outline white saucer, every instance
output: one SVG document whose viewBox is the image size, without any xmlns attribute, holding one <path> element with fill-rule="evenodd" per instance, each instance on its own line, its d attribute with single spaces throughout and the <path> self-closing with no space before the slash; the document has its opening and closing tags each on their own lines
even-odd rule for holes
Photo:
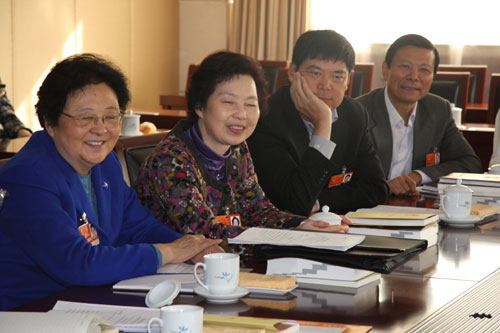
<svg viewBox="0 0 500 333">
<path fill-rule="evenodd" d="M 120 132 L 120 137 L 127 137 L 140 136 L 144 134 L 140 131 L 134 134 L 126 135 L 125 135 L 121 133 Z"/>
<path fill-rule="evenodd" d="M 463 219 L 458 220 L 456 219 L 452 219 L 448 218 L 445 214 L 439 214 L 440 220 L 446 222 L 448 226 L 449 225 L 455 227 L 464 228 L 473 227 L 475 223 L 476 223 L 482 220 L 483 218 L 477 215 L 470 215 L 467 217 Z"/>
<path fill-rule="evenodd" d="M 198 284 L 194 289 L 194 292 L 202 297 L 206 298 L 207 302 L 211 303 L 220 304 L 227 304 L 234 303 L 238 302 L 239 298 L 243 297 L 249 293 L 249 290 L 246 288 L 238 286 L 234 292 L 230 294 L 221 295 L 217 295 L 211 294 L 208 290 Z"/>
</svg>

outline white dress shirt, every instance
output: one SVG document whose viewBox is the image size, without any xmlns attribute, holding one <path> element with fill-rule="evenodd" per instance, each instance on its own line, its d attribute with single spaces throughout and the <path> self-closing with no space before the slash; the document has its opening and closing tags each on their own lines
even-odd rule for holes
<svg viewBox="0 0 500 333">
<path fill-rule="evenodd" d="M 413 149 L 414 143 L 414 125 L 418 102 L 415 105 L 409 118 L 407 126 L 405 125 L 404 120 L 391 102 L 387 92 L 387 88 L 385 88 L 384 93 L 385 101 L 388 112 L 391 127 L 393 143 L 393 147 L 391 164 L 388 179 L 393 179 L 403 175 L 409 174 L 412 170 Z M 420 170 L 414 170 L 421 175 L 423 184 L 431 181 L 430 177 Z"/>
<path fill-rule="evenodd" d="M 324 156 L 329 160 L 333 154 L 336 144 L 332 141 L 321 136 L 316 135 L 312 135 L 314 129 L 314 125 L 310 122 L 306 120 L 301 116 L 302 119 L 306 127 L 310 139 L 309 146 L 317 150 Z M 338 118 L 338 114 L 336 109 L 332 109 L 332 125 Z M 316 201 L 316 209 L 320 211 L 321 205 L 318 198 Z M 291 95 L 292 99 L 293 101 L 293 95 Z M 291 94 L 291 87 L 290 92 Z"/>
</svg>

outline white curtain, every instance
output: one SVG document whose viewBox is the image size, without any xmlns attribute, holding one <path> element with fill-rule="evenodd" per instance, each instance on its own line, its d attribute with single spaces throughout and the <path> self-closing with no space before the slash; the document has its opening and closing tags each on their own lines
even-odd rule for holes
<svg viewBox="0 0 500 333">
<path fill-rule="evenodd" d="M 308 29 L 309 23 L 309 0 L 234 0 L 230 12 L 229 50 L 242 53 L 260 60 L 290 60 L 295 42 L 300 35 Z"/>
</svg>

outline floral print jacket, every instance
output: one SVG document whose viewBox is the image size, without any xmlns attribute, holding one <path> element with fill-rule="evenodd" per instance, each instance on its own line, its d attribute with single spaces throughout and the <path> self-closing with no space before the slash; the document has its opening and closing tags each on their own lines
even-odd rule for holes
<svg viewBox="0 0 500 333">
<path fill-rule="evenodd" d="M 183 120 L 168 134 L 161 141 L 144 161 L 134 186 L 143 205 L 154 212 L 155 216 L 173 229 L 184 234 L 202 234 L 211 238 L 232 238 L 246 228 L 255 226 L 279 228 L 295 227 L 306 218 L 278 210 L 266 197 L 257 180 L 252 160 L 246 143 L 231 147 L 231 153 L 225 162 L 225 178 L 220 182 L 205 168 L 192 143 L 185 134 L 185 130 L 194 124 L 188 120 Z M 241 218 L 241 227 L 218 223 L 216 216 L 232 215 L 239 214 Z"/>
</svg>

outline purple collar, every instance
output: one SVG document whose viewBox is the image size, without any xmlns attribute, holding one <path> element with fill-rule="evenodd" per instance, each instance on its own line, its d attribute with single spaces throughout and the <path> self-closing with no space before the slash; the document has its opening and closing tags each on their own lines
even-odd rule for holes
<svg viewBox="0 0 500 333">
<path fill-rule="evenodd" d="M 230 149 L 223 155 L 219 155 L 204 143 L 201 132 L 197 122 L 192 127 L 188 128 L 185 133 L 194 145 L 197 151 L 203 162 L 206 169 L 218 180 L 224 179 L 225 171 L 225 160 L 229 157 L 230 153 Z"/>
</svg>

